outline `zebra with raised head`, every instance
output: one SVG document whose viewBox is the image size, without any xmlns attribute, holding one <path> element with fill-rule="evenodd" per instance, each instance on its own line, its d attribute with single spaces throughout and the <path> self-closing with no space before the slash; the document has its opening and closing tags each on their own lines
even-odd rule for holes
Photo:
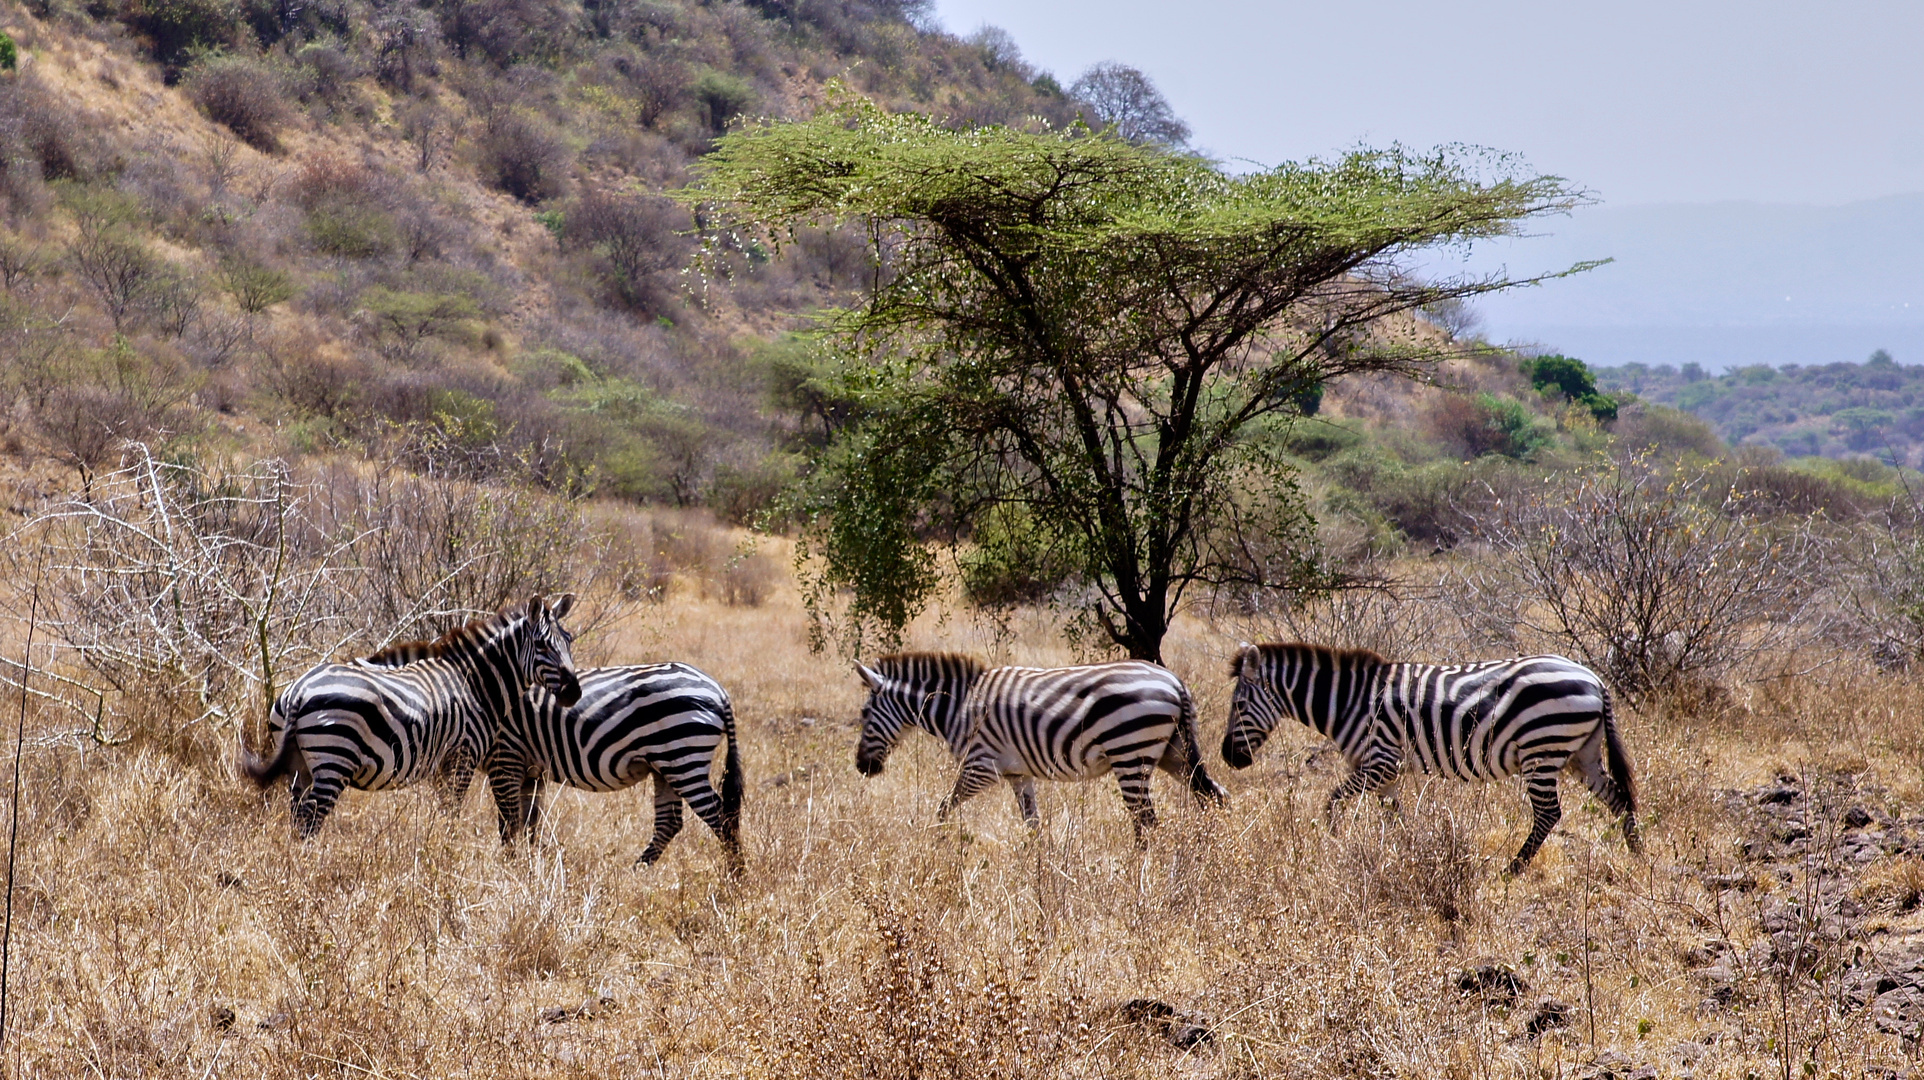
<svg viewBox="0 0 1924 1080">
<path fill-rule="evenodd" d="M 1609 693 L 1594 671 L 1554 654 L 1450 665 L 1389 662 L 1374 652 L 1292 643 L 1243 646 L 1232 663 L 1231 675 L 1237 680 L 1222 748 L 1223 759 L 1234 768 L 1246 768 L 1280 720 L 1290 717 L 1333 739 L 1351 766 L 1350 775 L 1331 792 L 1325 809 L 1333 829 L 1336 805 L 1344 798 L 1385 789 L 1408 765 L 1455 779 L 1491 780 L 1524 775 L 1533 811 L 1532 830 L 1505 873 L 1520 873 L 1561 818 L 1557 776 L 1574 764 L 1592 792 L 1621 818 L 1626 844 L 1640 852 L 1633 767 L 1614 723 Z"/>
<path fill-rule="evenodd" d="M 279 696 L 269 716 L 269 738 L 279 740 L 275 752 L 266 761 L 244 749 L 240 767 L 262 789 L 288 776 L 294 827 L 305 838 L 319 829 L 346 787 L 380 791 L 434 778 L 448 807 L 457 806 L 493 743 L 495 732 L 528 687 L 539 684 L 569 703 L 581 696 L 571 657 L 572 636 L 559 624 L 575 603 L 571 593 L 550 605 L 539 596 L 448 632 L 435 641 L 403 643 L 352 664 L 324 664 L 305 673 Z"/>
<path fill-rule="evenodd" d="M 1151 774 L 1158 766 L 1186 783 L 1198 801 L 1226 801 L 1226 792 L 1209 777 L 1202 761 L 1194 708 L 1188 690 L 1174 674 L 1153 663 L 1130 661 L 1052 669 L 1021 667 L 988 668 L 971 656 L 943 653 L 906 653 L 879 658 L 872 667 L 856 665 L 869 690 L 856 759 L 857 770 L 870 777 L 879 774 L 905 727 L 916 726 L 944 740 L 962 768 L 953 789 L 941 804 L 937 820 L 945 820 L 958 804 L 1005 779 L 1012 786 L 1024 818 L 1032 828 L 1039 825 L 1034 780 L 1087 780 L 1113 770 L 1134 820 L 1137 842 L 1156 820 L 1150 795 Z"/>
<path fill-rule="evenodd" d="M 653 777 L 655 794 L 655 833 L 635 865 L 654 863 L 683 825 L 683 800 L 723 843 L 733 872 L 742 868 L 739 822 L 744 780 L 732 704 L 724 688 L 700 670 L 681 662 L 589 669 L 580 673 L 580 700 L 568 707 L 545 689 L 533 688 L 520 698 L 508 722 L 499 729 L 488 766 L 503 843 L 538 825 L 544 780 L 592 791 L 620 791 Z M 710 780 L 712 762 L 723 739 L 727 744 L 719 795 Z"/>
</svg>

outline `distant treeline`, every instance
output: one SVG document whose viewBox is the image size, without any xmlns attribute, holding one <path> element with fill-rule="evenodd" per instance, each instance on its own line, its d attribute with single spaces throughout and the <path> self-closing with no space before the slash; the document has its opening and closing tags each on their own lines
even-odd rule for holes
<svg viewBox="0 0 1924 1080">
<path fill-rule="evenodd" d="M 1792 456 L 1871 456 L 1890 463 L 1917 466 L 1924 461 L 1924 365 L 1900 365 L 1881 348 L 1864 362 L 1820 365 L 1746 366 L 1712 377 L 1697 364 L 1648 366 L 1640 363 L 1594 369 L 1599 387 L 1612 394 L 1628 394 L 1690 412 L 1713 424 L 1724 441 L 1769 444 Z"/>
</svg>

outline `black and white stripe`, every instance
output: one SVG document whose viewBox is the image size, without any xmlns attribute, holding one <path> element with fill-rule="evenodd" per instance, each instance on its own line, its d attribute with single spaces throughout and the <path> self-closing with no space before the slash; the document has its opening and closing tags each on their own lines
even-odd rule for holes
<svg viewBox="0 0 1924 1080">
<path fill-rule="evenodd" d="M 569 702 L 581 694 L 571 658 L 571 636 L 558 623 L 572 608 L 574 596 L 565 594 L 551 608 L 541 596 L 454 630 L 431 643 L 405 643 L 351 664 L 324 664 L 309 671 L 280 694 L 269 717 L 270 739 L 279 739 L 275 753 L 266 761 L 244 750 L 241 770 L 263 789 L 282 777 L 289 777 L 293 823 L 300 836 L 311 836 L 322 824 L 347 786 L 370 791 L 404 786 L 429 778 L 436 780 L 446 804 L 457 807 L 513 704 L 530 686 L 541 685 Z"/>
<path fill-rule="evenodd" d="M 1151 774 L 1158 766 L 1185 781 L 1198 800 L 1224 800 L 1227 794 L 1208 776 L 1201 759 L 1193 703 L 1182 681 L 1160 665 L 1131 661 L 1053 669 L 1006 667 L 988 669 L 973 657 L 939 653 L 910 653 L 880 658 L 873 667 L 857 666 L 869 688 L 856 762 L 863 775 L 877 775 L 904 728 L 915 725 L 945 740 L 962 769 L 938 816 L 945 819 L 955 806 L 1004 778 L 1012 786 L 1026 822 L 1039 824 L 1034 788 L 1035 779 L 1082 780 L 1113 770 L 1135 821 L 1137 837 L 1156 820 L 1150 797 Z"/>
<path fill-rule="evenodd" d="M 538 825 L 544 780 L 598 792 L 620 791 L 651 777 L 655 784 L 655 828 L 652 840 L 636 861 L 638 865 L 655 862 L 683 824 L 683 800 L 724 843 L 732 869 L 741 869 L 739 826 L 743 773 L 732 705 L 726 690 L 701 671 L 682 662 L 589 669 L 580 674 L 581 698 L 570 708 L 544 689 L 529 689 L 498 733 L 488 766 L 504 843 Z M 719 795 L 710 780 L 712 762 L 723 739 L 727 745 Z"/>
<path fill-rule="evenodd" d="M 1625 839 L 1632 851 L 1640 851 L 1633 768 L 1614 724 L 1609 693 L 1593 671 L 1564 657 L 1550 655 L 1454 665 L 1392 663 L 1372 652 L 1293 643 L 1243 646 L 1230 671 L 1237 681 L 1222 750 L 1226 763 L 1244 769 L 1282 718 L 1293 718 L 1334 739 L 1353 771 L 1328 797 L 1332 825 L 1338 800 L 1387 787 L 1407 765 L 1455 779 L 1491 780 L 1522 774 L 1526 779 L 1534 816 L 1532 831 L 1506 872 L 1516 874 L 1529 862 L 1561 817 L 1557 775 L 1574 764 L 1593 793 L 1621 817 Z"/>
</svg>

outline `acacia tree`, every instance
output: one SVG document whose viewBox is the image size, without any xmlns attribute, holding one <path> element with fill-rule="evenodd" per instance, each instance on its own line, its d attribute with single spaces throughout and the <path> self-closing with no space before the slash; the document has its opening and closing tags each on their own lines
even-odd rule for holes
<svg viewBox="0 0 1924 1080">
<path fill-rule="evenodd" d="M 858 649 L 867 627 L 898 632 L 939 583 L 929 537 L 984 537 L 1015 568 L 1053 566 L 1078 587 L 1088 615 L 1132 657 L 1157 660 L 1172 617 L 1194 586 L 1297 587 L 1311 568 L 1307 513 L 1265 429 L 1296 414 L 1326 380 L 1365 370 L 1418 374 L 1448 346 L 1398 314 L 1522 283 L 1502 276 L 1417 280 L 1404 265 L 1416 250 L 1513 233 L 1523 220 L 1575 206 L 1582 196 L 1555 177 L 1521 175 L 1503 159 L 1452 149 L 1419 156 L 1396 148 L 1230 176 L 1207 161 L 1080 129 L 1035 133 L 994 126 L 955 131 L 926 116 L 888 114 L 866 101 L 843 99 L 810 121 L 752 123 L 722 138 L 683 197 L 777 244 L 803 227 L 852 221 L 866 228 L 877 264 L 862 304 L 827 316 L 825 337 L 840 348 L 839 385 L 853 406 L 820 455 L 804 505 L 815 607 L 846 590 Z"/>
</svg>

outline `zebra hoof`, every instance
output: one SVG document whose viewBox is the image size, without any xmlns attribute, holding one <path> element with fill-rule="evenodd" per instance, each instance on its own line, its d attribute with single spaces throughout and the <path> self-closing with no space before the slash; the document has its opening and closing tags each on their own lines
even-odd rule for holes
<svg viewBox="0 0 1924 1080">
<path fill-rule="evenodd" d="M 660 853 L 652 853 L 645 850 L 635 861 L 632 865 L 631 869 L 639 869 L 654 864 L 658 859 Z"/>
</svg>

